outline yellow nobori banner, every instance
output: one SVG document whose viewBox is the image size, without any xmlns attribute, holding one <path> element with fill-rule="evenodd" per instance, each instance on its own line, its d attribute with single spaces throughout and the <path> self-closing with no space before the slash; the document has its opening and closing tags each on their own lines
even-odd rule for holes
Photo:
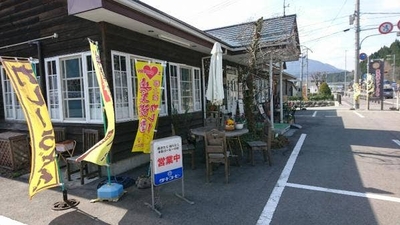
<svg viewBox="0 0 400 225">
<path fill-rule="evenodd" d="M 30 135 L 30 141 L 32 152 L 30 180 L 29 181 L 29 195 L 31 199 L 38 191 L 54 187 L 59 185 L 59 179 L 57 165 L 55 155 L 55 141 L 53 128 L 47 108 L 39 86 L 35 77 L 31 64 L 28 60 L 15 60 L 1 59 L 0 60 L 5 69 L 24 112 Z"/>
<path fill-rule="evenodd" d="M 89 40 L 91 52 L 92 60 L 96 73 L 97 80 L 99 85 L 104 107 L 105 114 L 107 121 L 107 129 L 103 139 L 79 157 L 78 156 L 77 161 L 82 161 L 82 160 L 94 163 L 100 165 L 107 165 L 107 156 L 112 146 L 115 133 L 115 118 L 112 98 L 108 83 L 105 76 L 101 63 L 98 47 L 93 41 Z"/>
<path fill-rule="evenodd" d="M 162 77 L 163 72 L 163 68 L 160 64 L 143 62 L 135 62 L 136 69 L 138 86 L 137 102 L 139 121 L 138 130 L 133 147 L 132 152 L 139 152 L 150 153 L 151 142 L 154 136 L 154 132 L 159 113 L 159 107 L 161 99 Z"/>
</svg>

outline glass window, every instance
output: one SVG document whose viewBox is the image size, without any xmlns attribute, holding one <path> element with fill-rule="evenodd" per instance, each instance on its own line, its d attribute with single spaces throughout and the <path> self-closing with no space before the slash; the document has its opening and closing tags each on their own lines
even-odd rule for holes
<svg viewBox="0 0 400 225">
<path fill-rule="evenodd" d="M 193 69 L 194 71 L 194 111 L 201 111 L 201 103 L 202 105 L 201 96 L 201 79 L 200 70 L 198 69 Z"/>
<path fill-rule="evenodd" d="M 97 78 L 93 64 L 91 59 L 91 55 L 87 55 L 86 58 L 86 65 L 87 71 L 88 99 L 89 107 L 88 107 L 90 119 L 96 121 L 102 120 L 103 116 L 102 113 L 102 109 L 100 88 L 98 84 Z"/>
<path fill-rule="evenodd" d="M 47 96 L 48 108 L 50 115 L 51 118 L 55 120 L 59 120 L 61 119 L 60 110 L 61 105 L 59 103 L 59 98 L 62 97 L 57 94 L 59 94 L 57 72 L 57 61 L 55 60 L 50 60 L 46 62 L 46 68 L 45 66 L 47 77 Z"/>
<path fill-rule="evenodd" d="M 170 64 L 170 72 L 171 94 L 171 99 L 172 103 L 173 111 L 179 113 L 192 112 L 197 111 L 201 111 L 201 88 L 200 71 L 199 69 L 184 65 Z"/>
<path fill-rule="evenodd" d="M 128 73 L 127 68 L 130 68 L 125 64 L 129 63 L 126 60 L 127 56 L 121 55 L 113 54 L 112 60 L 113 68 L 113 76 L 114 94 L 115 116 L 117 121 L 128 120 L 133 114 L 132 110 L 134 109 L 129 101 L 129 89 L 128 82 L 130 82 L 128 77 Z"/>
<path fill-rule="evenodd" d="M 194 106 L 193 101 L 194 103 L 193 92 L 193 88 L 192 86 L 194 82 L 193 81 L 193 75 L 190 73 L 193 72 L 189 69 L 191 68 L 182 68 L 181 66 L 180 71 L 180 83 L 181 103 L 181 110 L 188 111 L 193 111 Z"/>
<path fill-rule="evenodd" d="M 47 101 L 51 119 L 55 121 L 82 122 L 83 121 L 88 122 L 99 123 L 103 122 L 100 90 L 92 62 L 90 52 L 87 53 L 77 54 L 69 56 L 46 59 L 45 64 L 47 88 Z"/>
<path fill-rule="evenodd" d="M 137 61 L 157 63 L 162 65 L 164 67 L 163 72 L 163 78 L 166 75 L 165 62 L 148 58 L 112 51 L 113 67 L 114 93 L 116 118 L 117 122 L 121 121 L 136 120 L 138 119 L 137 106 L 137 78 L 135 64 Z M 165 79 L 163 79 L 163 90 L 162 99 L 160 107 L 160 116 L 164 116 L 167 115 L 167 111 L 166 90 L 165 88 L 166 84 Z"/>
<path fill-rule="evenodd" d="M 225 90 L 227 102 L 227 111 L 233 113 L 231 114 L 235 114 L 239 97 L 239 90 L 238 75 L 237 75 L 233 73 L 228 73 L 229 72 L 231 72 L 231 70 L 228 70 L 227 72 L 226 88 Z"/>
<path fill-rule="evenodd" d="M 178 83 L 178 77 L 177 66 L 175 65 L 170 65 L 170 89 L 171 93 L 172 109 L 174 113 L 176 112 L 180 112 L 179 90 Z"/>
<path fill-rule="evenodd" d="M 83 85 L 82 65 L 81 58 L 61 59 L 61 67 L 62 87 L 64 110 L 64 115 L 65 119 L 85 119 L 85 107 L 84 94 L 82 85 Z"/>
<path fill-rule="evenodd" d="M 8 120 L 21 120 L 21 121 L 25 120 L 25 116 L 22 107 L 19 102 L 10 80 L 6 73 L 4 68 L 0 65 L 0 73 L 3 95 L 2 93 L 3 99 L 4 111 L 5 119 Z M 33 63 L 32 66 L 34 68 L 36 67 L 36 63 Z"/>
</svg>

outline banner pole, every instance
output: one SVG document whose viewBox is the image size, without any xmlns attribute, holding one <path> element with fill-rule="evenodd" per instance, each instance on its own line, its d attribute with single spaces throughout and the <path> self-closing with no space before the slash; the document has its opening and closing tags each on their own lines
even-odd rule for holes
<svg viewBox="0 0 400 225">
<path fill-rule="evenodd" d="M 92 57 L 92 61 L 94 65 L 96 72 L 97 81 L 99 85 L 101 93 L 102 93 L 101 102 L 103 110 L 103 123 L 104 135 L 106 139 L 111 132 L 111 135 L 114 135 L 115 130 L 114 124 L 115 120 L 114 115 L 110 115 L 109 112 L 113 112 L 114 108 L 112 111 L 107 111 L 107 106 L 111 107 L 108 103 L 113 104 L 112 101 L 111 95 L 103 93 L 105 92 L 109 92 L 108 87 L 107 81 L 101 64 L 101 60 L 97 41 L 95 42 L 88 38 L 90 46 Z M 107 173 L 107 183 L 103 185 L 97 189 L 97 198 L 90 201 L 92 203 L 105 200 L 110 201 L 118 201 L 120 197 L 124 194 L 123 185 L 117 182 L 111 183 L 110 157 L 109 153 L 111 149 L 107 149 L 109 150 L 104 154 L 106 163 L 101 163 L 101 165 L 106 165 Z M 112 131 L 108 131 L 110 127 L 107 125 L 114 126 Z M 113 122 L 110 124 L 108 123 Z"/>
<path fill-rule="evenodd" d="M 107 160 L 106 158 L 107 164 L 106 168 L 107 172 L 107 180 L 108 178 L 107 184 L 110 185 L 111 185 L 111 173 L 110 164 L 110 160 L 109 151 L 107 154 Z M 105 111 L 104 106 L 105 108 L 104 100 L 105 99 L 101 98 L 102 99 L 103 115 L 103 130 L 105 135 L 107 132 L 107 119 L 108 119 L 106 114 Z M 98 50 L 98 42 L 96 41 L 95 43 Z M 90 38 L 89 41 L 91 41 Z"/>
<path fill-rule="evenodd" d="M 68 199 L 68 195 L 67 190 L 65 187 L 65 183 L 64 182 L 63 177 L 61 174 L 61 172 L 59 164 L 59 158 L 57 153 L 55 161 L 58 173 L 59 179 L 61 184 L 61 188 L 63 195 L 63 201 L 58 201 L 54 203 L 52 209 L 56 211 L 69 209 L 74 207 L 78 205 L 81 202 L 75 199 Z"/>
<path fill-rule="evenodd" d="M 108 180 L 107 182 L 109 186 L 111 183 L 111 173 L 110 164 L 110 160 L 109 151 L 107 154 L 107 167 L 106 165 L 107 173 Z M 104 133 L 108 132 L 107 131 L 106 119 L 106 115 L 104 111 L 104 102 L 102 99 L 103 113 L 103 123 Z"/>
</svg>

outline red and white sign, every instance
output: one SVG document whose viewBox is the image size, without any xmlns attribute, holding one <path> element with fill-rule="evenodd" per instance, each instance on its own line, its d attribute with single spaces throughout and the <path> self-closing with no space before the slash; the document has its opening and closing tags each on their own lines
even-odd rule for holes
<svg viewBox="0 0 400 225">
<path fill-rule="evenodd" d="M 378 29 L 380 30 L 378 31 L 382 34 L 386 34 L 390 33 L 393 29 L 393 24 L 389 22 L 385 22 L 381 24 Z"/>
</svg>

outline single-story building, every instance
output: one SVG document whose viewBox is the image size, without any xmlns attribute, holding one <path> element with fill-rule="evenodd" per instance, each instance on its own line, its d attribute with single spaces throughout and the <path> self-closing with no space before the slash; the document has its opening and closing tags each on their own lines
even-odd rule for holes
<svg viewBox="0 0 400 225">
<path fill-rule="evenodd" d="M 205 91 L 211 50 L 215 42 L 219 42 L 223 49 L 224 84 L 226 85 L 225 106 L 232 104 L 239 96 L 237 79 L 240 67 L 246 67 L 248 55 L 247 50 L 254 32 L 254 23 L 247 23 L 205 31 L 196 28 L 140 1 L 122 0 L 99 0 L 83 1 L 67 0 L 51 1 L 39 0 L 23 1 L 5 0 L 1 3 L 0 18 L 0 56 L 23 57 L 33 57 L 37 70 L 38 78 L 54 127 L 66 127 L 67 137 L 78 141 L 76 153 L 81 152 L 82 128 L 94 128 L 103 131 L 102 109 L 99 88 L 96 82 L 87 37 L 99 43 L 102 64 L 113 96 L 116 121 L 116 133 L 110 155 L 113 173 L 117 174 L 148 162 L 149 155 L 131 152 L 138 125 L 138 115 L 136 107 L 137 84 L 135 70 L 135 62 L 140 61 L 158 63 L 164 67 L 164 87 L 156 138 L 171 136 L 171 120 L 172 110 L 176 109 L 178 113 L 185 113 L 186 109 L 192 115 L 191 127 L 203 126 L 206 107 Z M 260 34 L 260 46 L 266 53 L 259 62 L 268 74 L 270 60 L 274 62 L 273 72 L 275 80 L 279 81 L 280 67 L 275 63 L 297 60 L 300 54 L 296 15 L 286 16 L 263 20 L 263 28 Z M 1 68 L 0 131 L 27 131 L 24 115 L 4 70 Z M 261 76 L 257 84 L 260 91 L 260 101 L 266 100 L 267 94 L 268 78 Z M 287 87 L 283 89 L 287 96 L 291 91 L 287 80 L 292 80 L 293 76 L 283 73 L 283 80 Z"/>
</svg>

